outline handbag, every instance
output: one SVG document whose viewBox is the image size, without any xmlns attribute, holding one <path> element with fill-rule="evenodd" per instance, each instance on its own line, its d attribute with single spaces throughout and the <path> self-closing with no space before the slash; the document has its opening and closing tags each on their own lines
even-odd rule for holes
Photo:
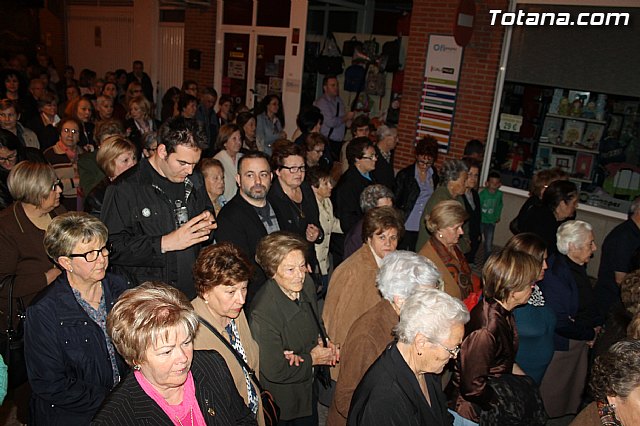
<svg viewBox="0 0 640 426">
<path fill-rule="evenodd" d="M 329 390 L 333 387 L 330 373 L 329 366 L 325 365 L 319 365 L 315 366 L 316 380 L 323 386 L 325 390 Z M 319 331 L 320 336 L 322 340 L 323 347 L 327 347 L 328 339 L 320 323 L 317 315 L 315 311 L 312 306 L 309 306 Z"/>
<path fill-rule="evenodd" d="M 344 41 L 342 49 L 342 53 L 344 57 L 345 56 L 349 57 L 353 56 L 356 50 L 356 48 L 358 48 L 362 49 L 363 45 L 362 41 L 357 40 L 356 36 L 353 36 L 351 39 Z"/>
<path fill-rule="evenodd" d="M 246 363 L 242 357 L 224 337 L 209 323 L 198 315 L 199 322 L 211 331 L 214 335 L 220 339 L 236 358 L 240 365 L 248 374 L 251 379 L 258 389 L 262 404 L 262 410 L 264 417 L 266 426 L 277 426 L 280 416 L 280 409 L 270 392 L 262 387 L 253 369 Z"/>
<path fill-rule="evenodd" d="M 343 58 L 334 36 L 332 32 L 329 37 L 324 41 L 321 53 L 318 59 L 318 73 L 325 75 L 338 75 L 343 73 Z"/>
<path fill-rule="evenodd" d="M 4 361 L 8 368 L 8 388 L 13 389 L 21 385 L 27 381 L 27 375 L 26 364 L 24 354 L 24 325 L 23 321 L 25 308 L 21 297 L 15 299 L 18 310 L 18 316 L 20 319 L 14 327 L 14 320 L 13 293 L 15 282 L 15 275 L 9 275 L 4 278 L 0 284 L 0 291 L 8 286 L 8 295 L 6 315 L 7 323 L 6 330 L 0 331 L 0 350 Z"/>
<path fill-rule="evenodd" d="M 538 387 L 531 377 L 524 375 L 504 374 L 500 376 L 488 378 L 487 384 L 494 392 L 496 396 L 496 402 L 492 405 L 490 410 L 481 410 L 479 425 L 484 426 L 517 426 L 521 425 L 534 426 L 544 426 L 548 418 Z"/>
</svg>

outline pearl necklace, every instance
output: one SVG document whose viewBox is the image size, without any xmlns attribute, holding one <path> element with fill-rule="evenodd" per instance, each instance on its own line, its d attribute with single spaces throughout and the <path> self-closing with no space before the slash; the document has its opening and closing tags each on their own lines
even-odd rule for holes
<svg viewBox="0 0 640 426">
<path fill-rule="evenodd" d="M 191 426 L 194 426 L 193 409 L 192 405 L 190 408 L 190 416 Z M 176 414 L 176 419 L 178 422 L 180 426 L 184 426 L 180 419 Z"/>
</svg>

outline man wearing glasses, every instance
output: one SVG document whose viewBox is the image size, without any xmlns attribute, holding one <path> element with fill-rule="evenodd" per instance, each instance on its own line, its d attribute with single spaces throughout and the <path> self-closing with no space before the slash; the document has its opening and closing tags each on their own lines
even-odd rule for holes
<svg viewBox="0 0 640 426">
<path fill-rule="evenodd" d="M 200 158 L 206 137 L 195 120 L 177 117 L 171 119 L 160 128 L 155 155 L 142 161 L 119 178 L 107 191 L 102 212 L 102 219 L 109 229 L 109 238 L 113 248 L 111 259 L 112 264 L 127 274 L 134 285 L 147 281 L 160 281 L 168 283 L 185 293 L 190 299 L 196 297 L 191 270 L 202 244 L 210 241 L 212 232 L 217 225 L 211 212 L 212 208 L 201 174 L 194 169 Z"/>
</svg>

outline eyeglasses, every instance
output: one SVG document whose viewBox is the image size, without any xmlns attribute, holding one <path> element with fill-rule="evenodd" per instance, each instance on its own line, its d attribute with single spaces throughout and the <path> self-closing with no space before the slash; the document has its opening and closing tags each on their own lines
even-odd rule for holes
<svg viewBox="0 0 640 426">
<path fill-rule="evenodd" d="M 279 167 L 282 169 L 286 169 L 291 173 L 305 172 L 306 170 L 306 166 L 294 166 L 292 167 L 284 166 Z"/>
<path fill-rule="evenodd" d="M 360 157 L 363 159 L 367 159 L 372 161 L 376 161 L 378 157 L 376 154 L 372 154 L 371 156 L 364 156 Z"/>
<path fill-rule="evenodd" d="M 460 345 L 455 346 L 453 349 L 451 349 L 438 342 L 432 342 L 438 345 L 444 349 L 449 353 L 451 359 L 452 358 L 457 358 L 458 355 L 461 349 Z"/>
<path fill-rule="evenodd" d="M 66 128 L 63 128 L 63 132 L 69 134 L 67 133 L 72 133 L 70 134 L 74 135 L 79 133 L 79 130 Z"/>
<path fill-rule="evenodd" d="M 63 185 L 60 179 L 56 179 L 58 180 L 54 181 L 51 187 L 51 191 L 55 191 L 57 187 L 61 187 L 59 188 L 63 189 Z"/>
<path fill-rule="evenodd" d="M 324 149 L 314 149 L 313 152 L 315 152 L 319 154 L 322 154 L 324 151 Z"/>
<path fill-rule="evenodd" d="M 17 157 L 17 153 L 12 153 L 14 154 L 11 154 L 7 157 L 0 157 L 0 162 L 13 162 Z"/>
<path fill-rule="evenodd" d="M 17 117 L 17 114 L 15 113 L 0 113 L 0 118 L 4 118 L 13 119 Z"/>
<path fill-rule="evenodd" d="M 88 262 L 94 262 L 98 259 L 98 255 L 101 254 L 105 258 L 109 256 L 110 252 L 109 248 L 105 244 L 105 246 L 101 248 L 96 250 L 92 250 L 82 254 L 71 254 L 66 257 L 82 257 Z"/>
</svg>

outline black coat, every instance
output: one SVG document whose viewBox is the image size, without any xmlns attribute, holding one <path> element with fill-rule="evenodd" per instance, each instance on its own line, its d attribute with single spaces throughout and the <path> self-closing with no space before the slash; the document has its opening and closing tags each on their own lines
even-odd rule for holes
<svg viewBox="0 0 640 426">
<path fill-rule="evenodd" d="M 235 386 L 230 372 L 222 356 L 217 351 L 194 351 L 191 371 L 194 380 L 196 397 L 199 406 L 207 425 L 253 425 L 257 424 L 251 412 L 244 403 Z M 173 422 L 158 405 L 146 394 L 137 381 L 134 374 L 129 374 L 125 379 L 111 394 L 91 423 L 93 425 L 136 426 L 140 425 L 173 426 Z"/>
<path fill-rule="evenodd" d="M 439 376 L 434 374 L 424 374 L 431 401 L 431 405 L 426 401 L 415 375 L 401 355 L 395 343 L 391 343 L 369 369 L 356 389 L 352 397 L 347 424 L 355 426 L 441 426 L 453 424 L 453 417 L 448 413 L 446 397 L 441 389 L 441 381 Z"/>
<path fill-rule="evenodd" d="M 256 248 L 261 238 L 268 234 L 254 207 L 245 200 L 240 193 L 237 193 L 220 211 L 217 217 L 218 227 L 215 233 L 216 242 L 221 242 L 226 241 L 235 244 L 254 264 L 254 273 L 249 283 L 246 298 L 246 304 L 248 305 L 267 278 L 263 271 L 257 264 L 255 260 Z"/>
<path fill-rule="evenodd" d="M 399 171 L 395 179 L 395 196 L 394 205 L 402 211 L 403 211 L 405 220 L 408 218 L 416 203 L 420 193 L 420 188 L 418 183 L 415 178 L 415 163 Z M 439 176 L 435 168 L 431 167 L 432 173 L 433 189 L 434 191 L 439 182 Z"/>
<path fill-rule="evenodd" d="M 191 300 L 196 295 L 191 272 L 192 266 L 199 252 L 201 245 L 197 244 L 181 251 L 161 252 L 161 238 L 175 230 L 175 223 L 173 203 L 156 184 L 160 178 L 147 159 L 143 159 L 141 162 L 121 175 L 107 189 L 101 214 L 101 219 L 109 229 L 109 238 L 113 248 L 110 258 L 111 265 L 117 270 L 127 274 L 134 285 L 147 281 L 162 281 L 182 290 Z M 213 209 L 201 175 L 196 171 L 188 178 L 194 185 L 186 201 L 189 220 L 204 211 Z"/>
<path fill-rule="evenodd" d="M 333 192 L 334 215 L 340 220 L 343 232 L 346 233 L 363 217 L 363 213 L 360 207 L 360 196 L 363 190 L 368 186 L 377 183 L 375 180 L 372 181 L 365 178 L 354 166 L 350 166 L 349 168 L 341 177 Z"/>
<path fill-rule="evenodd" d="M 106 177 L 96 185 L 95 185 L 89 194 L 85 197 L 84 204 L 84 211 L 91 214 L 97 218 L 100 219 L 103 204 L 106 192 L 112 181 L 107 177 Z"/>
<path fill-rule="evenodd" d="M 77 302 L 64 272 L 55 281 L 41 292 L 27 309 L 25 328 L 25 355 L 32 396 L 30 404 L 31 422 L 35 425 L 87 425 L 101 405 L 113 386 L 112 368 L 103 331 L 88 315 Z M 111 310 L 118 298 L 127 287 L 125 279 L 108 273 L 102 281 L 107 311 Z M 119 372 L 122 377 L 128 369 L 121 358 L 117 355 Z"/>
<path fill-rule="evenodd" d="M 465 209 L 469 215 L 469 218 L 465 224 L 469 228 L 465 232 L 470 240 L 472 249 L 475 254 L 474 247 L 477 251 L 481 238 L 481 217 L 482 213 L 481 204 L 478 192 L 474 188 L 471 192 L 475 208 L 473 208 L 467 199 L 466 195 L 461 196 L 464 202 Z"/>
<path fill-rule="evenodd" d="M 524 215 L 519 222 L 520 232 L 531 232 L 537 235 L 545 241 L 549 255 L 553 253 L 557 252 L 556 239 L 556 233 L 560 223 L 556 219 L 552 209 L 541 203 L 532 205 L 524 214 Z"/>
<path fill-rule="evenodd" d="M 384 185 L 391 190 L 394 191 L 395 181 L 395 172 L 393 164 L 394 160 L 394 153 L 392 150 L 391 154 L 390 161 L 385 160 L 379 148 L 375 145 L 375 150 L 377 157 L 375 168 L 371 173 L 371 175 L 376 182 L 377 183 Z"/>
</svg>

